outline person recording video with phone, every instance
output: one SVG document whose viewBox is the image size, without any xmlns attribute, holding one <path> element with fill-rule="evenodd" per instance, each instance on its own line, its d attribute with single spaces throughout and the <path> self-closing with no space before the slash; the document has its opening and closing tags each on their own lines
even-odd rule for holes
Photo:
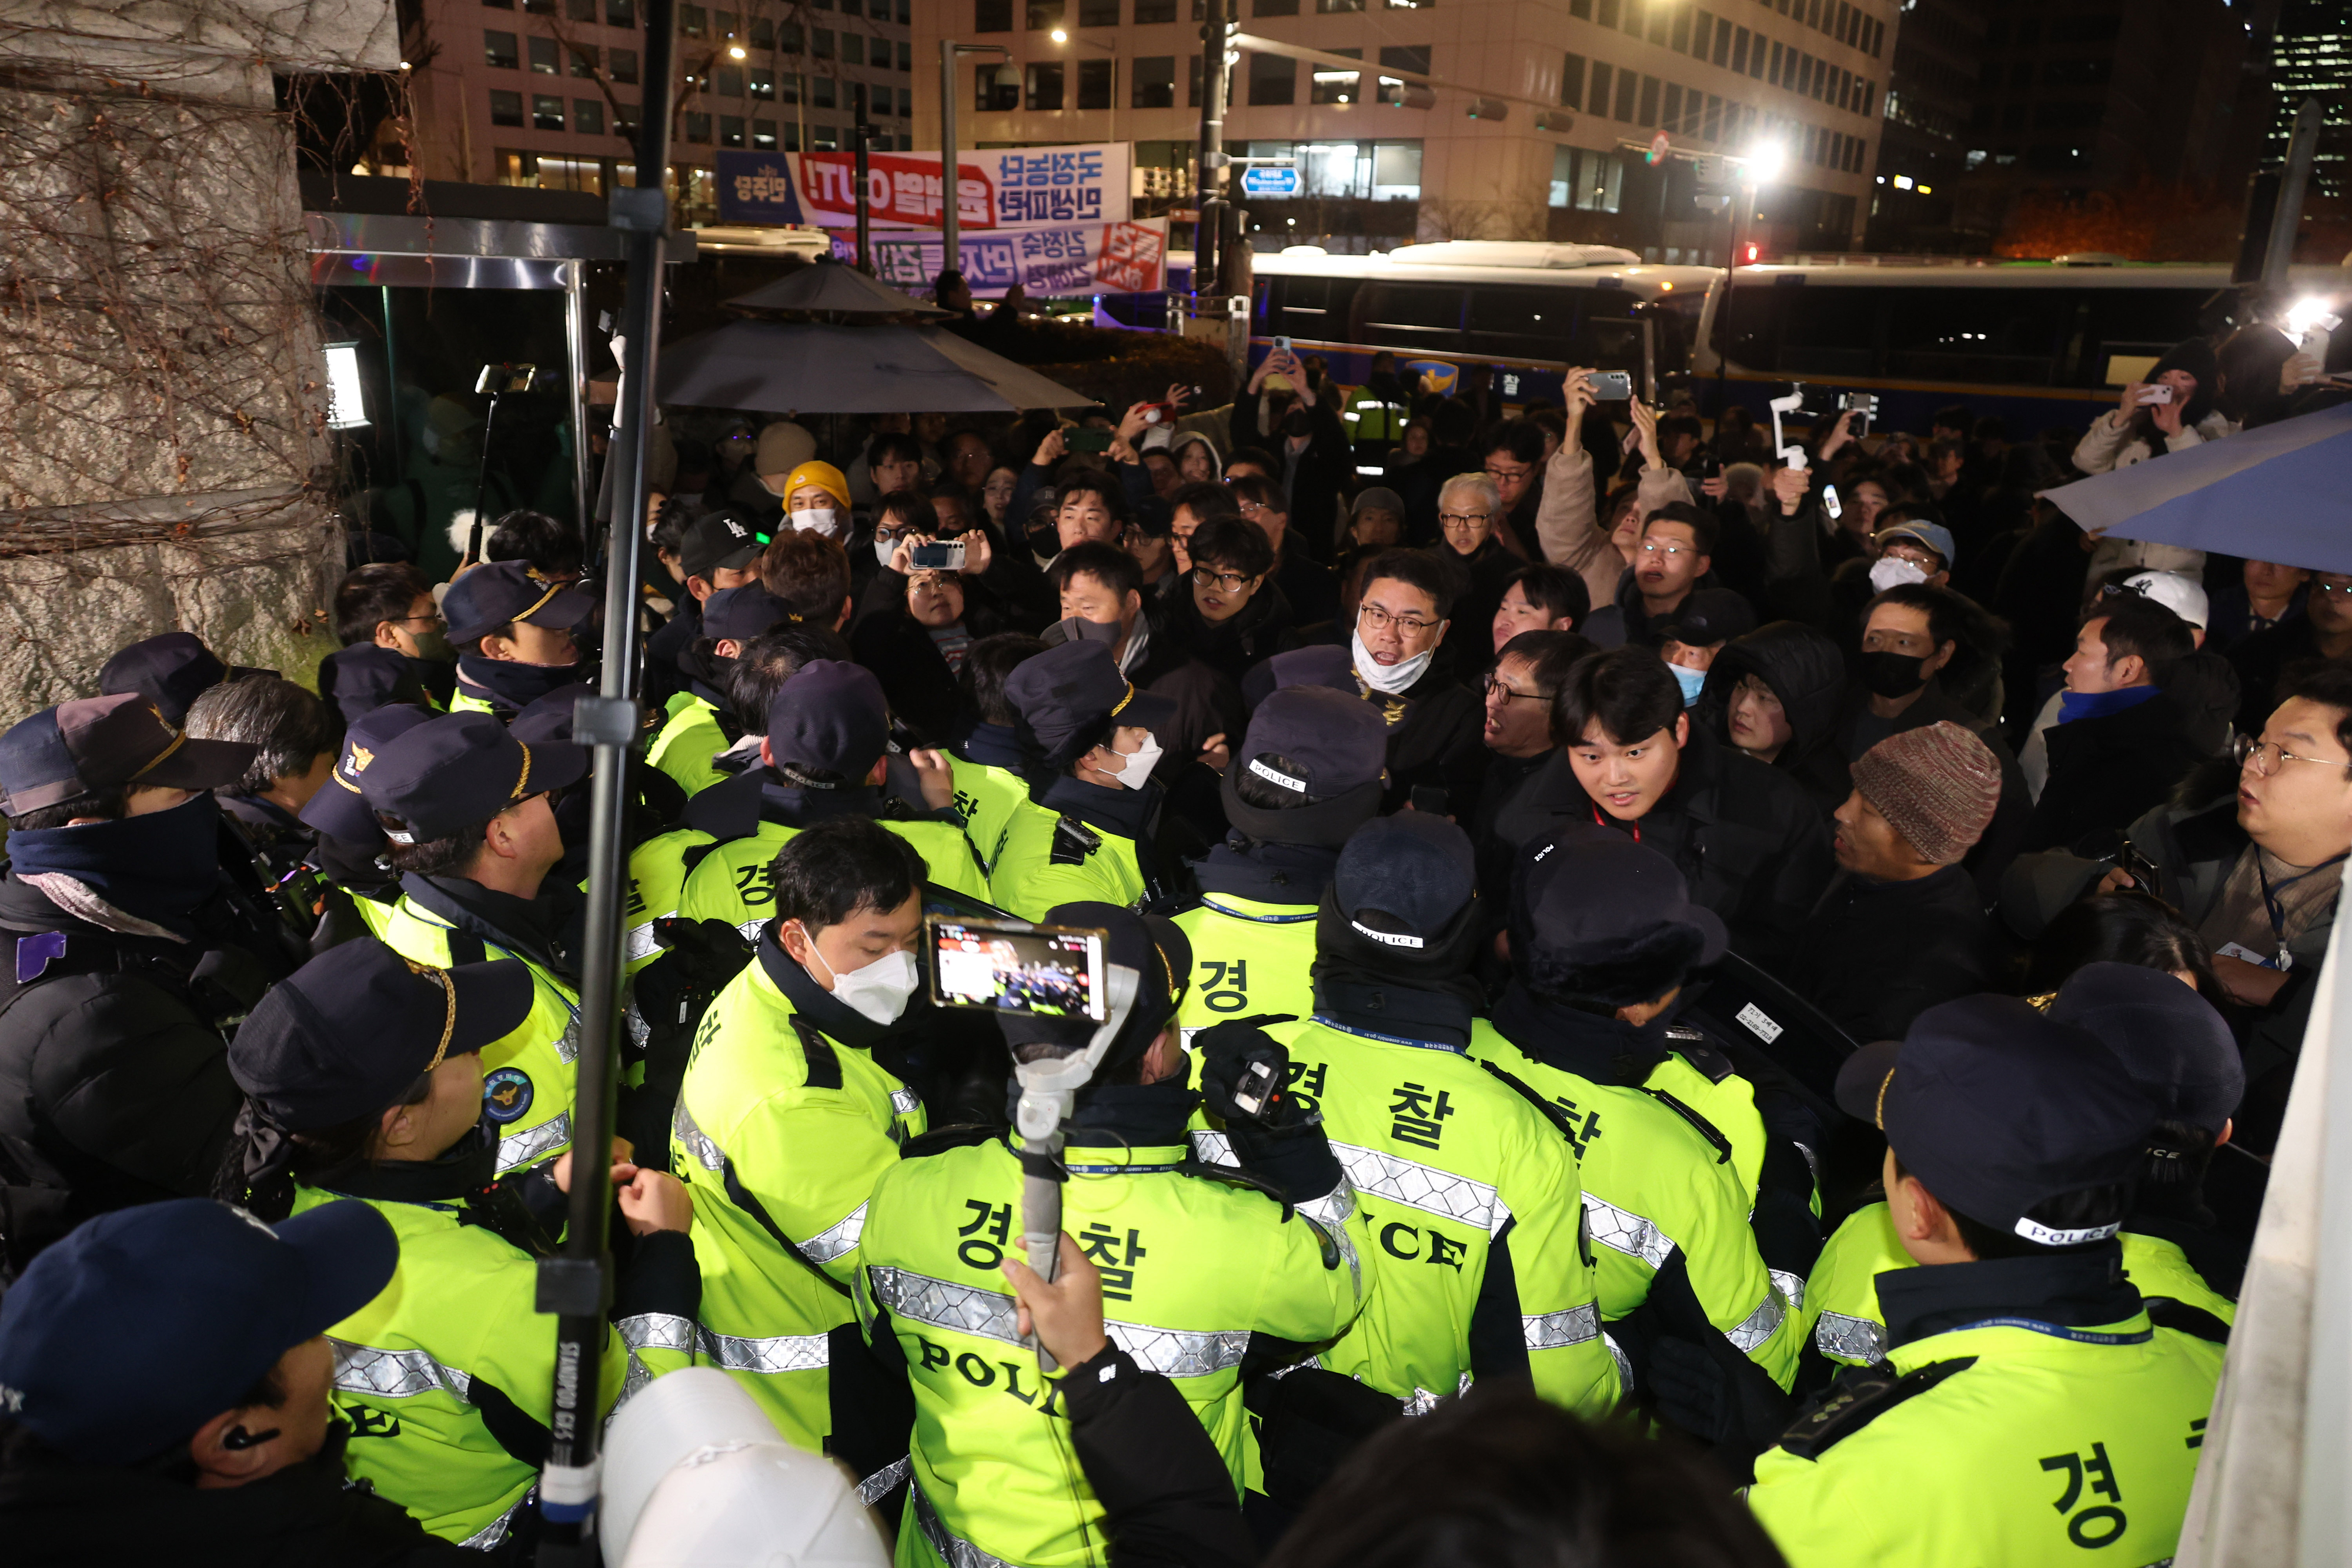
<svg viewBox="0 0 2352 1568">
<path fill-rule="evenodd" d="M 2233 434 L 2236 427 L 2215 408 L 2219 373 L 2214 348 L 2200 338 L 2178 345 L 2157 361 L 2144 380 L 2133 380 L 2124 387 L 2116 408 L 2101 415 L 2074 450 L 2072 462 L 2084 475 L 2104 474 Z"/>
</svg>

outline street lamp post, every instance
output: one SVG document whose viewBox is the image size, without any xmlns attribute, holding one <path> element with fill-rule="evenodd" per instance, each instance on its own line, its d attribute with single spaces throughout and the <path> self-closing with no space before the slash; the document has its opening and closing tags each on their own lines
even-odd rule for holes
<svg viewBox="0 0 2352 1568">
<path fill-rule="evenodd" d="M 957 64 L 961 57 L 992 54 L 1009 60 L 1009 50 L 999 45 L 961 45 L 950 37 L 940 40 L 941 166 L 941 227 L 943 238 L 942 270 L 960 269 L 960 215 L 958 211 L 957 117 Z"/>
</svg>

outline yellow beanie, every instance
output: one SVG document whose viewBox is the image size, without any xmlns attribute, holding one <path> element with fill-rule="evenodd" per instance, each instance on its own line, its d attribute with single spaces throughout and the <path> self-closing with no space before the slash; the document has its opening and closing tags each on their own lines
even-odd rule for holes
<svg viewBox="0 0 2352 1568">
<path fill-rule="evenodd" d="M 839 469 L 827 463 L 812 460 L 802 463 L 792 470 L 781 492 L 789 508 L 792 496 L 803 486 L 816 486 L 829 493 L 845 513 L 853 507 L 845 477 Z"/>
</svg>

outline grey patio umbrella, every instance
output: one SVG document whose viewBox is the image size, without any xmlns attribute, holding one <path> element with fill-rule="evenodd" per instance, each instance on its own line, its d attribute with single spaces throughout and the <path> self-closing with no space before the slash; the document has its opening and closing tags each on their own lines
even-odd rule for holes
<svg viewBox="0 0 2352 1568">
<path fill-rule="evenodd" d="M 745 319 L 663 348 L 656 389 L 662 403 L 768 412 L 805 413 L 994 413 L 1089 404 L 1096 401 L 935 326 L 852 325 Z M 846 267 L 833 268 L 878 287 Z"/>
<path fill-rule="evenodd" d="M 749 312 L 784 311 L 842 318 L 914 317 L 939 319 L 952 313 L 902 293 L 852 267 L 829 258 L 819 258 L 770 283 L 724 302 L 728 308 Z"/>
</svg>

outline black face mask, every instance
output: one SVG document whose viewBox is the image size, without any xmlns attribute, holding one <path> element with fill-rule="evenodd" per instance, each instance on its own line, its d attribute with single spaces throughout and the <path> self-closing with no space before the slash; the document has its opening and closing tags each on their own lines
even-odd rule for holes
<svg viewBox="0 0 2352 1568">
<path fill-rule="evenodd" d="M 1891 698 L 1907 696 L 1920 689 L 1928 678 L 1923 669 L 1925 657 L 1885 652 L 1866 652 L 1862 655 L 1861 676 L 1865 688 L 1878 696 Z"/>
<path fill-rule="evenodd" d="M 1294 403 L 1284 414 L 1280 423 L 1281 434 L 1286 437 L 1303 437 L 1308 435 L 1311 430 L 1310 416 L 1305 408 Z"/>
</svg>

